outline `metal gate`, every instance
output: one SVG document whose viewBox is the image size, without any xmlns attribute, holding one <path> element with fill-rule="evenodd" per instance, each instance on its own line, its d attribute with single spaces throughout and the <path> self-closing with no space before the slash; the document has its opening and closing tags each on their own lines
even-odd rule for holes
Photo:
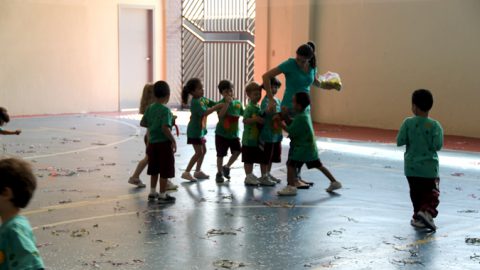
<svg viewBox="0 0 480 270">
<path fill-rule="evenodd" d="M 217 88 L 218 82 L 224 79 L 233 81 L 235 97 L 245 103 L 247 99 L 244 89 L 245 85 L 254 79 L 254 55 L 255 7 L 255 0 L 182 0 L 182 81 L 184 85 L 189 78 L 198 77 L 204 82 L 205 96 L 214 100 L 220 100 L 221 96 Z"/>
</svg>

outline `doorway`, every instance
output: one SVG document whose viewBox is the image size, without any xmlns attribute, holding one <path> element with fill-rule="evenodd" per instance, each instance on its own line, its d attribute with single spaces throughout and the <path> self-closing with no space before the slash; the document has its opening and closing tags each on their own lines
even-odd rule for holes
<svg viewBox="0 0 480 270">
<path fill-rule="evenodd" d="M 142 90 L 145 84 L 153 81 L 154 38 L 153 33 L 154 20 L 153 16 L 153 8 L 147 7 L 129 6 L 121 5 L 119 8 L 119 19 L 118 23 L 119 27 L 119 107 L 120 111 L 131 111 L 138 110 Z"/>
</svg>

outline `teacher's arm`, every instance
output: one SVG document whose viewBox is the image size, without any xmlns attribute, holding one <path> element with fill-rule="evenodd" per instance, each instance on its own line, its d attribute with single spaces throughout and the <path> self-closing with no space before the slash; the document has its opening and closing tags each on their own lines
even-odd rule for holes
<svg viewBox="0 0 480 270">
<path fill-rule="evenodd" d="M 278 67 L 274 67 L 276 68 L 271 69 L 264 74 L 263 74 L 262 78 L 263 82 L 263 85 L 270 102 L 272 102 L 274 97 L 271 90 L 271 85 L 270 83 L 271 79 L 282 73 L 283 73 Z"/>
</svg>

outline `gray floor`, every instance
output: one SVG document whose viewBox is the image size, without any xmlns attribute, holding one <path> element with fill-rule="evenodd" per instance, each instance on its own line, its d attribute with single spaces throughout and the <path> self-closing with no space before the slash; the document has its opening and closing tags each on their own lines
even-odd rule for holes
<svg viewBox="0 0 480 270">
<path fill-rule="evenodd" d="M 173 206 L 162 206 L 147 203 L 147 189 L 137 189 L 125 183 L 136 164 L 144 156 L 143 130 L 138 127 L 138 117 L 125 117 L 83 115 L 14 119 L 6 128 L 22 128 L 22 136 L 2 136 L 3 156 L 21 156 L 33 162 L 39 183 L 34 199 L 24 213 L 32 223 L 41 254 L 49 269 L 223 269 L 227 268 L 256 269 L 480 269 L 480 243 L 466 244 L 466 238 L 480 238 L 480 155 L 476 153 L 442 151 L 440 213 L 436 221 L 439 228 L 435 234 L 415 230 L 408 224 L 412 213 L 406 180 L 403 175 L 402 150 L 394 146 L 319 138 L 322 161 L 343 184 L 345 188 L 332 195 L 324 191 L 328 181 L 319 171 L 303 171 L 303 178 L 317 182 L 312 189 L 299 191 L 297 197 L 279 198 L 275 192 L 284 186 L 285 181 L 273 188 L 246 188 L 243 184 L 243 168 L 240 162 L 235 163 L 231 182 L 218 186 L 212 178 L 195 184 L 182 182 L 179 177 L 193 151 L 182 133 L 178 140 L 179 150 L 176 155 L 177 177 L 173 181 L 180 186 L 177 192 L 172 193 L 178 200 Z M 210 128 L 207 145 L 208 151 L 204 169 L 213 176 L 215 172 L 215 156 L 213 132 Z M 285 169 L 283 163 L 274 167 L 274 175 L 285 179 Z M 225 235 L 213 235 L 211 229 L 221 230 Z M 288 140 L 285 140 L 283 161 L 286 157 Z M 148 179 L 144 172 L 142 180 Z"/>
</svg>

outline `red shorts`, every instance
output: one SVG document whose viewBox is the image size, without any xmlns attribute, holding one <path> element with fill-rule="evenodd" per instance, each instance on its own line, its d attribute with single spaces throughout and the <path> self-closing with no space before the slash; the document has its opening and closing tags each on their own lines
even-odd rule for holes
<svg viewBox="0 0 480 270">
<path fill-rule="evenodd" d="M 263 156 L 261 164 L 265 164 L 267 165 L 271 163 L 280 163 L 281 161 L 281 142 L 270 143 L 266 142 L 265 142 L 263 146 Z"/>
<path fill-rule="evenodd" d="M 319 159 L 312 161 L 305 162 L 303 161 L 297 161 L 289 159 L 288 161 L 287 159 L 287 166 L 291 166 L 295 168 L 300 168 L 304 165 L 302 164 L 306 164 L 308 169 L 315 168 L 319 168 L 323 166 L 323 165 Z"/>
<path fill-rule="evenodd" d="M 206 140 L 203 136 L 202 138 L 187 138 L 187 144 L 196 145 L 204 145 L 206 144 Z"/>
<path fill-rule="evenodd" d="M 240 139 L 238 138 L 230 139 L 217 135 L 215 137 L 215 144 L 217 153 L 217 157 L 225 157 L 227 154 L 229 147 L 231 152 L 231 153 L 236 152 L 240 152 L 242 147 L 241 146 Z"/>
<path fill-rule="evenodd" d="M 147 175 L 155 175 L 159 174 L 161 178 L 171 178 L 175 177 L 175 162 L 174 155 L 171 141 L 166 142 L 152 143 L 148 144 L 147 148 L 148 164 Z"/>
<path fill-rule="evenodd" d="M 263 155 L 261 151 L 258 146 L 253 146 L 255 147 L 249 146 L 244 146 L 246 145 L 242 146 L 242 162 L 249 164 L 260 163 L 262 160 Z"/>
</svg>

